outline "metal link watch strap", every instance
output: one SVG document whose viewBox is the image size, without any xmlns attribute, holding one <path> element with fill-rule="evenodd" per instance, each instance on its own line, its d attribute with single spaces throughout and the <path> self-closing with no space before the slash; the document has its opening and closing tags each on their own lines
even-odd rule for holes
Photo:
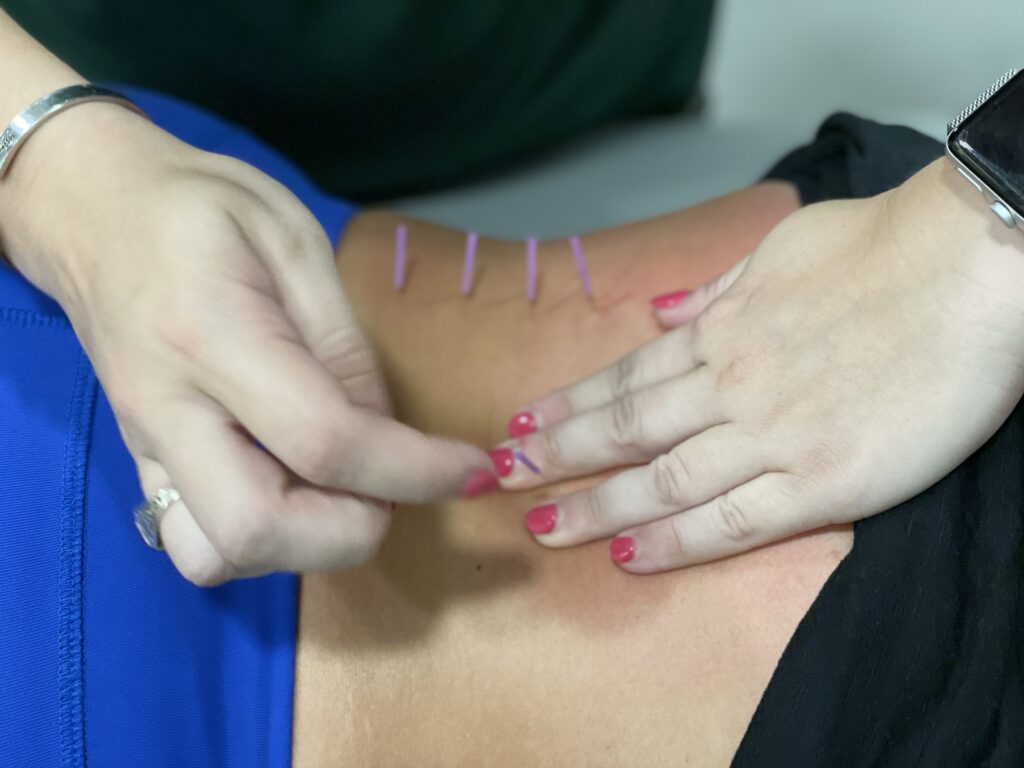
<svg viewBox="0 0 1024 768">
<path fill-rule="evenodd" d="M 947 136 L 953 133 L 960 125 L 965 120 L 979 108 L 1016 74 L 1019 70 L 1013 69 L 1003 75 L 985 91 L 980 95 L 967 107 L 963 110 L 951 121 L 947 125 Z"/>
<path fill-rule="evenodd" d="M 17 152 L 27 138 L 41 125 L 55 115 L 75 105 L 92 102 L 108 102 L 118 104 L 144 116 L 143 111 L 126 97 L 112 90 L 89 84 L 81 84 L 61 88 L 37 100 L 16 116 L 0 135 L 0 180 L 4 176 Z"/>
</svg>

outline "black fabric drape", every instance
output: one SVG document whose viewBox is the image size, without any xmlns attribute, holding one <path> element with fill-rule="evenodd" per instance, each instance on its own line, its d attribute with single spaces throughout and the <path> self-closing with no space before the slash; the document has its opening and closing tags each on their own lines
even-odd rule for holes
<svg viewBox="0 0 1024 768">
<path fill-rule="evenodd" d="M 995 435 L 956 470 L 924 492 L 889 511 L 856 524 L 854 549 L 831 576 L 787 647 L 732 763 L 736 768 L 786 766 L 1024 766 L 1024 432 L 1024 411 L 1019 405 Z M 942 153 L 941 144 L 910 129 L 882 125 L 841 113 L 824 122 L 814 142 L 786 156 L 766 176 L 795 182 L 804 202 L 873 195 L 897 185 Z"/>
</svg>

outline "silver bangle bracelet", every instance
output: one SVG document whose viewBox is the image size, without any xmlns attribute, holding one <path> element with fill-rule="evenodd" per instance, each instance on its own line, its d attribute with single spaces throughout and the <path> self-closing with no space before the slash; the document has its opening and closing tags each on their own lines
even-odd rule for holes
<svg viewBox="0 0 1024 768">
<path fill-rule="evenodd" d="M 145 117 L 141 109 L 124 96 L 112 90 L 89 84 L 69 86 L 59 89 L 37 100 L 16 116 L 0 135 L 0 180 L 4 176 L 17 152 L 31 134 L 50 118 L 68 108 L 79 104 L 93 102 L 108 102 L 123 106 Z"/>
</svg>

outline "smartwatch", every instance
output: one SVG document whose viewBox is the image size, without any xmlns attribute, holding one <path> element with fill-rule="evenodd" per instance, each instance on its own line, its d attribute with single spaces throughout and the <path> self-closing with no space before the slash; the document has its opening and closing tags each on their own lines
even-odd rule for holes
<svg viewBox="0 0 1024 768">
<path fill-rule="evenodd" d="M 984 195 L 992 210 L 1007 227 L 1024 227 L 1024 71 L 1013 70 L 1005 74 L 947 125 L 946 153 L 959 172 Z"/>
</svg>

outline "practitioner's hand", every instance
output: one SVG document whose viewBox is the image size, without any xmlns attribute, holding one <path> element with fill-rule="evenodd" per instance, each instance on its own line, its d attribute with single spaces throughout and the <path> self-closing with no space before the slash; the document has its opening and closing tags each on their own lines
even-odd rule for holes
<svg viewBox="0 0 1024 768">
<path fill-rule="evenodd" d="M 179 489 L 183 502 L 172 505 L 162 519 L 161 536 L 171 558 L 187 579 L 203 586 L 277 570 L 303 570 L 359 564 L 374 552 L 389 526 L 389 501 L 421 502 L 457 492 L 471 474 L 491 465 L 481 450 L 423 435 L 389 418 L 388 399 L 372 352 L 354 321 L 338 279 L 329 242 L 311 213 L 283 186 L 243 162 L 197 151 L 122 109 L 94 110 L 82 107 L 53 122 L 91 152 L 60 145 L 57 133 L 35 137 L 12 171 L 9 183 L 19 185 L 16 208 L 4 214 L 4 245 L 17 267 L 65 308 L 109 398 L 147 495 L 167 485 Z M 91 143 L 82 135 L 102 119 L 102 127 Z"/>
<path fill-rule="evenodd" d="M 523 451 L 543 471 L 539 478 L 517 464 L 502 486 L 518 489 L 618 466 L 637 465 L 590 489 L 566 496 L 527 515 L 526 523 L 543 545 L 560 548 L 615 535 L 610 554 L 630 572 L 649 573 L 716 559 L 832 523 L 854 521 L 890 508 L 937 481 L 980 446 L 1003 422 L 1024 391 L 1024 232 L 1005 230 L 980 197 L 941 160 L 893 192 L 869 200 L 811 205 L 783 221 L 751 256 L 722 277 L 657 315 L 664 326 L 678 327 L 593 376 L 528 404 L 541 430 L 524 438 Z"/>
</svg>

